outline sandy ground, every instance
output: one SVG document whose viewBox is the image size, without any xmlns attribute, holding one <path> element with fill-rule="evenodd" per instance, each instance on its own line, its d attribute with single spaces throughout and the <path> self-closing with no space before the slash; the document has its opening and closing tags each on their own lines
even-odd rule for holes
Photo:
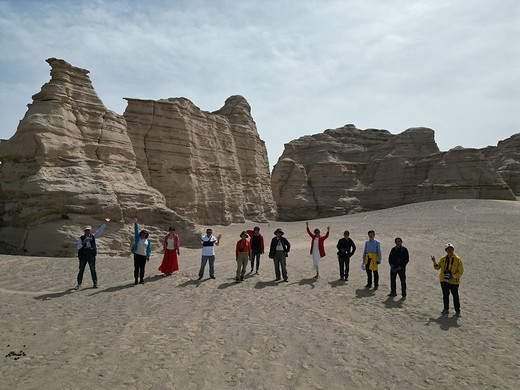
<svg viewBox="0 0 520 390">
<path fill-rule="evenodd" d="M 234 284 L 234 246 L 242 230 L 257 225 L 252 223 L 213 228 L 215 234 L 222 234 L 222 245 L 217 247 L 216 278 L 196 281 L 201 250 L 181 249 L 180 272 L 167 278 L 156 271 L 163 257 L 157 248 L 147 266 L 145 285 L 133 286 L 133 259 L 102 257 L 103 238 L 98 239 L 100 250 L 97 261 L 100 289 L 93 289 L 87 266 L 82 290 L 73 292 L 78 264 L 77 258 L 47 258 L 0 256 L 0 344 L 3 360 L 0 371 L 2 389 L 230 389 L 420 389 L 425 388 L 520 389 L 520 339 L 519 240 L 520 202 L 473 200 L 452 200 L 415 204 L 379 211 L 311 221 L 310 228 L 331 226 L 331 236 L 325 243 L 326 256 L 321 262 L 321 280 L 312 280 L 310 242 L 303 222 L 259 224 L 268 244 L 276 227 L 282 227 L 293 248 L 288 259 L 289 283 L 274 282 L 274 267 L 267 255 L 262 256 L 259 276 L 247 276 L 243 283 Z M 452 242 L 465 267 L 460 289 L 462 317 L 442 316 L 442 296 L 437 273 L 432 266 L 430 255 L 443 256 L 445 242 Z M 389 298 L 389 267 L 386 259 L 396 236 L 401 236 L 412 257 L 407 269 L 408 299 Z M 380 268 L 380 289 L 365 289 L 366 275 L 359 266 L 367 231 L 373 228 L 381 242 L 384 260 Z M 346 227 L 359 250 L 351 261 L 350 281 L 340 282 L 335 245 Z"/>
</svg>

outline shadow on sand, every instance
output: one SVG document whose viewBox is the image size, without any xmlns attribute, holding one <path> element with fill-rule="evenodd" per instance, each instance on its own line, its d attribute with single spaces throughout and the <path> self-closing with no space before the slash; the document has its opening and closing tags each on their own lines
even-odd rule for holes
<svg viewBox="0 0 520 390">
<path fill-rule="evenodd" d="M 375 295 L 375 290 L 367 288 L 362 288 L 364 289 L 357 289 L 356 292 L 356 297 L 359 298 L 364 298 L 371 297 Z"/>
<path fill-rule="evenodd" d="M 430 318 L 426 324 L 424 325 L 428 326 L 432 323 L 437 323 L 440 327 L 440 329 L 444 331 L 448 331 L 452 328 L 459 328 L 461 325 L 457 323 L 459 318 L 455 316 L 442 315 L 437 318 Z"/>
<path fill-rule="evenodd" d="M 35 296 L 34 299 L 43 301 L 45 300 L 49 300 L 55 298 L 63 297 L 64 296 L 72 293 L 76 291 L 75 289 L 71 288 L 62 292 L 52 293 Z"/>
</svg>

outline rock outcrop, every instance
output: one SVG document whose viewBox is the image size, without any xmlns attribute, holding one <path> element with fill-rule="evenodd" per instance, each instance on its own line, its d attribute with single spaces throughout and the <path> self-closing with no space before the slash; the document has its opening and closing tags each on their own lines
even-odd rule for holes
<svg viewBox="0 0 520 390">
<path fill-rule="evenodd" d="M 518 133 L 505 140 L 499 142 L 496 147 L 489 147 L 482 149 L 482 151 L 486 157 L 490 160 L 493 166 L 499 173 L 515 194 L 516 196 L 520 196 L 520 133 Z"/>
<path fill-rule="evenodd" d="M 165 197 L 167 206 L 186 218 L 201 224 L 228 224 L 248 220 L 261 221 L 276 219 L 276 207 L 270 187 L 270 173 L 265 143 L 260 139 L 247 102 L 242 96 L 231 96 L 226 102 L 223 108 L 213 113 L 202 111 L 186 98 L 173 98 L 155 101 L 151 100 L 127 99 L 128 105 L 124 114 L 137 159 L 137 164 L 148 184 L 161 192 Z"/>
<path fill-rule="evenodd" d="M 52 256 L 71 256 L 77 252 L 76 244 L 85 224 L 91 224 L 97 230 L 106 215 L 113 219 L 100 238 L 100 251 L 105 255 L 128 255 L 133 239 L 133 218 L 138 217 L 140 224 L 152 232 L 153 248 L 161 248 L 160 238 L 168 226 L 174 225 L 179 233 L 185 236 L 184 243 L 195 240 L 195 225 L 168 208 L 164 197 L 160 192 L 148 185 L 137 166 L 133 146 L 127 132 L 125 119 L 105 107 L 92 86 L 87 70 L 74 67 L 62 60 L 51 58 L 46 61 L 51 65 L 51 81 L 43 86 L 40 92 L 33 96 L 33 101 L 13 137 L 0 143 L 0 252 Z"/>
<path fill-rule="evenodd" d="M 415 202 L 453 198 L 516 199 L 512 191 L 486 157 L 484 153 L 476 149 L 455 148 L 447 152 L 440 152 L 435 142 L 433 130 L 425 128 L 411 128 L 395 136 L 385 130 L 360 130 L 351 124 L 338 129 L 327 130 L 323 133 L 300 138 L 285 145 L 284 152 L 275 166 L 272 175 L 272 188 L 280 220 L 295 220 L 332 216 L 396 206 Z"/>
</svg>

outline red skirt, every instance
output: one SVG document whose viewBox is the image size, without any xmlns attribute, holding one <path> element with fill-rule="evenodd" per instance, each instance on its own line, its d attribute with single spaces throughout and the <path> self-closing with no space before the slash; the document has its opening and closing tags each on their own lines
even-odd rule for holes
<svg viewBox="0 0 520 390">
<path fill-rule="evenodd" d="M 162 263 L 158 269 L 160 271 L 165 274 L 170 274 L 174 272 L 179 270 L 177 255 L 177 254 L 176 250 L 173 250 L 165 249 Z"/>
</svg>

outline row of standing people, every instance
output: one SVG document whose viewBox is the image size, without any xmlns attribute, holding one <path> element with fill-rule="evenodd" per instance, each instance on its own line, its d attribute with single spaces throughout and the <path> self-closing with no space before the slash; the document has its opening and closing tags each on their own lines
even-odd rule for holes
<svg viewBox="0 0 520 390">
<path fill-rule="evenodd" d="M 440 278 L 445 314 L 449 313 L 449 294 L 453 296 L 456 315 L 460 317 L 460 303 L 458 289 L 463 271 L 462 259 L 454 252 L 453 244 L 447 243 L 445 247 L 446 254 L 437 262 L 434 256 L 430 256 L 435 269 L 440 270 Z M 236 245 L 236 254 L 237 268 L 235 278 L 236 283 L 243 281 L 249 261 L 251 264 L 251 273 L 259 274 L 260 258 L 264 251 L 264 239 L 258 226 L 253 229 L 243 231 Z M 92 235 L 90 226 L 85 226 L 83 234 L 77 242 L 79 265 L 76 290 L 81 287 L 84 270 L 88 263 L 95 289 L 98 285 L 95 261 L 97 253 L 96 239 L 105 228 L 110 219 L 105 217 L 106 222 Z M 394 246 L 389 253 L 390 277 L 390 296 L 397 296 L 396 281 L 398 275 L 401 283 L 401 292 L 403 299 L 407 297 L 406 282 L 406 266 L 409 261 L 409 253 L 401 238 L 397 237 Z M 382 259 L 380 242 L 375 239 L 375 232 L 371 229 L 364 247 L 362 258 L 362 269 L 367 273 L 367 283 L 365 287 L 377 289 L 379 285 L 379 265 Z M 134 274 L 135 284 L 144 283 L 145 266 L 151 255 L 151 248 L 148 230 L 139 230 L 137 218 L 134 218 L 134 243 L 131 250 L 134 256 Z M 275 281 L 288 282 L 287 259 L 291 247 L 282 229 L 277 228 L 270 243 L 269 256 L 273 261 L 275 272 Z M 164 236 L 163 245 L 164 253 L 162 262 L 158 269 L 165 275 L 170 275 L 179 269 L 177 257 L 180 253 L 179 238 L 174 228 L 170 226 L 168 234 Z M 203 278 L 205 267 L 209 263 L 209 277 L 215 280 L 215 255 L 214 246 L 220 245 L 221 235 L 213 236 L 212 229 L 208 228 L 204 236 L 199 237 L 202 254 L 198 280 Z M 349 276 L 350 259 L 356 251 L 356 247 L 347 229 L 336 245 L 341 280 L 347 281 Z M 312 270 L 316 271 L 315 279 L 319 279 L 319 261 L 325 256 L 324 241 L 329 237 L 330 227 L 327 227 L 327 233 L 322 236 L 320 230 L 316 228 L 312 233 L 306 221 L 306 230 L 311 239 L 310 254 L 312 258 Z"/>
</svg>

